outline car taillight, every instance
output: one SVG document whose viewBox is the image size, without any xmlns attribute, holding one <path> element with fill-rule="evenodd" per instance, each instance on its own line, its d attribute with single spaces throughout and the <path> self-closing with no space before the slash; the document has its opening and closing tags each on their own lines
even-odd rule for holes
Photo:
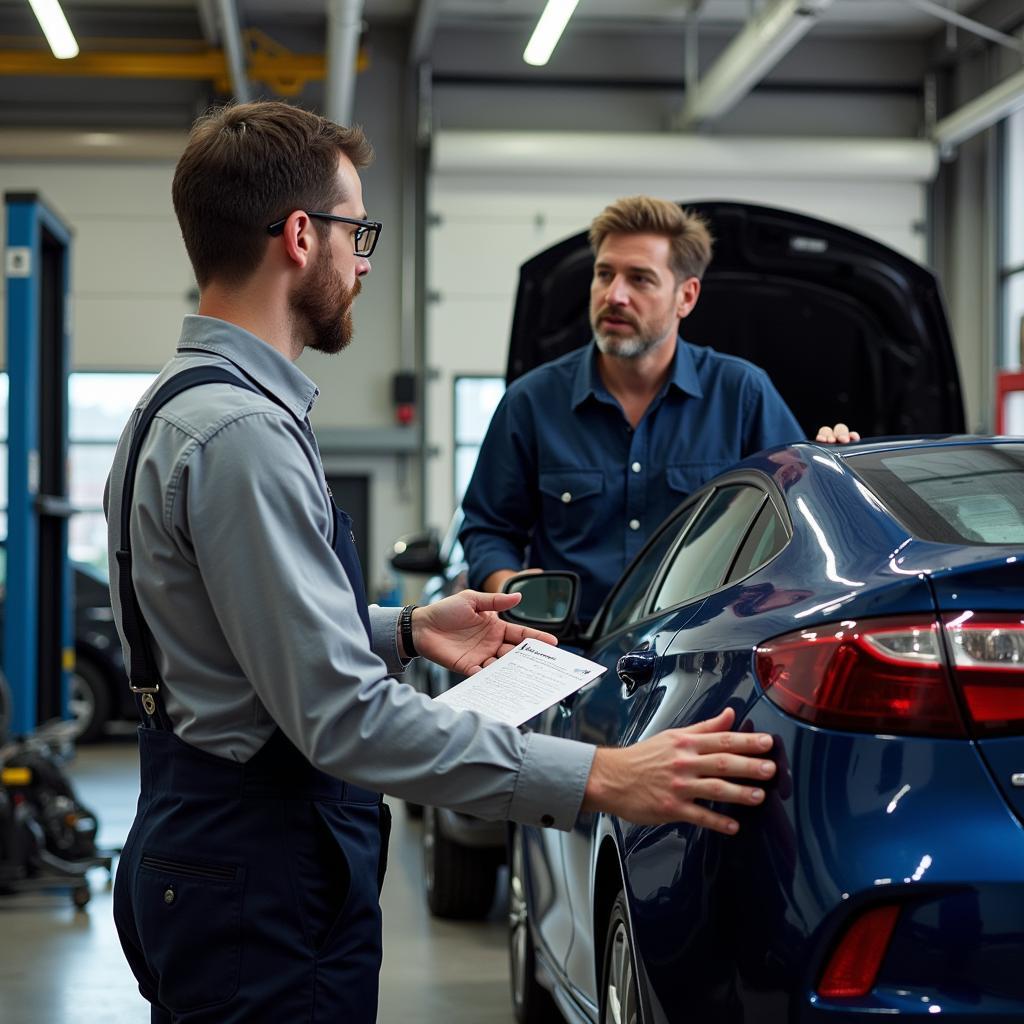
<svg viewBox="0 0 1024 1024">
<path fill-rule="evenodd" d="M 870 909 L 857 918 L 847 929 L 828 962 L 817 987 L 818 995 L 824 998 L 851 998 L 864 996 L 872 989 L 895 927 L 899 912 L 899 906 L 888 905 Z"/>
<path fill-rule="evenodd" d="M 969 612 L 945 616 L 943 620 L 953 658 L 953 677 L 963 693 L 967 711 L 979 734 L 1024 733 L 1024 618 L 1020 615 L 1001 615 Z"/>
<path fill-rule="evenodd" d="M 919 618 L 891 618 L 818 626 L 790 633 L 760 645 L 755 652 L 756 672 L 768 698 L 788 713 L 820 727 L 858 731 L 937 736 L 965 736 L 965 728 L 948 681 L 938 621 Z"/>
</svg>

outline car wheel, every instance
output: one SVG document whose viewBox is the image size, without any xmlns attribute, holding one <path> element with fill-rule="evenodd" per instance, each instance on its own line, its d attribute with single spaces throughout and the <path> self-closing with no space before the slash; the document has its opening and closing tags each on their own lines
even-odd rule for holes
<svg viewBox="0 0 1024 1024">
<path fill-rule="evenodd" d="M 606 938 L 603 962 L 600 1024 L 642 1024 L 633 950 L 624 894 L 620 891 L 613 905 Z"/>
<path fill-rule="evenodd" d="M 556 1007 L 550 992 L 536 980 L 536 960 L 532 934 L 529 923 L 523 847 L 521 836 L 516 829 L 511 839 L 508 903 L 509 942 L 511 993 L 515 1018 L 518 1024 L 560 1024 L 563 1019 Z"/>
<path fill-rule="evenodd" d="M 93 742 L 101 736 L 110 715 L 110 693 L 107 680 L 102 671 L 89 661 L 78 658 L 75 669 L 70 678 L 68 706 L 74 726 L 74 738 L 81 743 Z"/>
<path fill-rule="evenodd" d="M 437 808 L 425 807 L 423 814 L 423 855 L 425 885 L 428 905 L 432 914 L 438 917 L 453 919 L 479 919 L 486 916 L 494 902 L 498 864 L 492 850 L 471 848 L 453 842 L 440 831 Z"/>
</svg>

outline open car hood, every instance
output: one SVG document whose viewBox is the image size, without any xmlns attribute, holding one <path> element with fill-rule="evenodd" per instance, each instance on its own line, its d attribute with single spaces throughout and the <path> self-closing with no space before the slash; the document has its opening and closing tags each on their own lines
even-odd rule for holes
<svg viewBox="0 0 1024 1024">
<path fill-rule="evenodd" d="M 680 204 L 707 217 L 715 240 L 714 258 L 703 280 L 701 296 L 693 313 L 680 324 L 685 340 L 744 358 L 765 369 L 810 437 L 824 423 L 846 422 L 865 436 L 916 433 L 955 433 L 964 431 L 963 402 L 947 317 L 935 275 L 881 243 L 839 226 L 797 213 L 735 202 L 698 202 Z M 547 249 L 522 265 L 514 312 L 507 371 L 507 381 L 589 342 L 589 290 L 593 260 L 585 231 Z"/>
</svg>

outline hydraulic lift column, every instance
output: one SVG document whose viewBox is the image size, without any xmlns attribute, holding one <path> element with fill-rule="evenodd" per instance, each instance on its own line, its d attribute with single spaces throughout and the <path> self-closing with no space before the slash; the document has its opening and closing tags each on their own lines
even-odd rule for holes
<svg viewBox="0 0 1024 1024">
<path fill-rule="evenodd" d="M 30 734 L 39 723 L 66 716 L 68 676 L 74 665 L 70 566 L 67 559 L 69 502 L 67 473 L 68 381 L 70 350 L 70 230 L 36 193 L 5 194 L 7 234 L 5 259 L 7 360 L 9 380 L 8 473 L 8 529 L 6 547 L 6 592 L 4 634 L 4 669 L 12 694 L 11 736 Z"/>
</svg>

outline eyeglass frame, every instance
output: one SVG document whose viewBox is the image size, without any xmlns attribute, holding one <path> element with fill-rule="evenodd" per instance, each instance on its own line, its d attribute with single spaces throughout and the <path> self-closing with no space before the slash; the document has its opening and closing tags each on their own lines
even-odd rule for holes
<svg viewBox="0 0 1024 1024">
<path fill-rule="evenodd" d="M 374 253 L 382 228 L 382 222 L 353 218 L 320 211 L 303 211 L 308 217 L 322 219 L 330 221 L 357 225 L 363 230 L 356 232 L 354 238 L 356 255 L 368 258 Z M 374 232 L 372 243 L 368 251 L 360 252 L 358 248 L 359 238 L 364 231 L 370 231 Z M 281 235 L 288 218 L 289 215 L 267 226 L 267 233 L 275 237 Z"/>
</svg>

